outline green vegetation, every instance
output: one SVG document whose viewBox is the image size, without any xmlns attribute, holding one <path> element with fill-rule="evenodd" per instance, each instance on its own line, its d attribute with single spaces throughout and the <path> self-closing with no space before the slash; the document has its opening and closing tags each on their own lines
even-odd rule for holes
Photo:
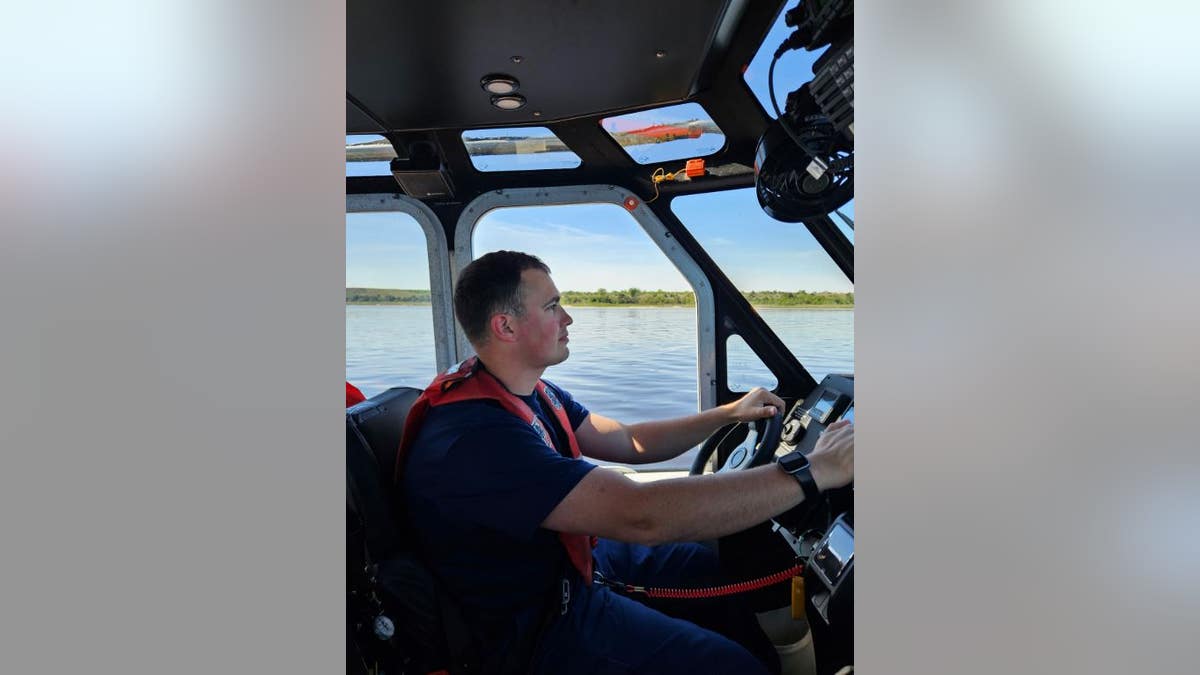
<svg viewBox="0 0 1200 675">
<path fill-rule="evenodd" d="M 666 291 L 662 290 L 646 291 L 635 288 L 611 291 L 601 288 L 596 291 L 563 291 L 563 304 L 570 306 L 695 306 L 694 294 L 689 291 Z M 854 293 L 791 291 L 752 291 L 742 293 L 751 304 L 757 306 L 791 307 L 852 308 L 854 304 Z M 346 288 L 346 300 L 347 304 L 430 304 L 430 290 L 375 289 L 369 288 Z"/>
<path fill-rule="evenodd" d="M 692 306 L 695 304 L 693 292 L 687 291 L 645 291 L 635 288 L 624 290 L 609 291 L 601 288 L 594 292 L 566 291 L 562 293 L 564 305 L 584 306 L 593 305 L 601 306 L 612 305 Z"/>
<path fill-rule="evenodd" d="M 694 306 L 695 300 L 692 291 L 645 291 L 635 288 L 611 291 L 601 288 L 594 292 L 564 291 L 563 304 L 578 306 L 644 305 L 653 306 Z M 851 308 L 854 304 L 853 293 L 818 292 L 814 293 L 803 291 L 751 291 L 742 293 L 753 306 L 806 307 L 828 307 Z"/>
<path fill-rule="evenodd" d="M 346 304 L 430 304 L 430 290 L 422 290 L 376 289 L 370 288 L 346 288 Z"/>
<path fill-rule="evenodd" d="M 826 307 L 851 308 L 854 306 L 854 294 L 850 292 L 842 293 L 825 291 L 812 293 L 805 291 L 753 291 L 742 293 L 753 306 Z"/>
</svg>

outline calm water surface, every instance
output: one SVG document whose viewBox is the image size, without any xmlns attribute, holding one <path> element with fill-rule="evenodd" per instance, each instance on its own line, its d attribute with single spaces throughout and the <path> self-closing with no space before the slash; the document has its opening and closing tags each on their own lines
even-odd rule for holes
<svg viewBox="0 0 1200 675">
<path fill-rule="evenodd" d="M 629 423 L 689 414 L 699 409 L 696 376 L 696 321 L 694 308 L 639 308 L 567 307 L 575 322 L 570 328 L 570 358 L 546 371 L 545 378 L 563 387 L 590 410 Z M 369 397 L 399 385 L 424 388 L 436 373 L 431 308 L 427 306 L 346 306 L 347 378 Z M 830 372 L 853 372 L 853 310 L 762 308 L 759 313 L 818 381 Z M 729 348 L 731 390 L 745 390 L 755 386 L 774 387 L 776 380 L 744 343 L 734 341 Z M 654 468 L 685 468 L 690 466 L 693 451 Z"/>
</svg>

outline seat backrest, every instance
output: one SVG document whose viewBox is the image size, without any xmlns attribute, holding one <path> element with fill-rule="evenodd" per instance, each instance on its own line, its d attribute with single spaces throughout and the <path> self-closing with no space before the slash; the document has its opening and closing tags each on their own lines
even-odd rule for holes
<svg viewBox="0 0 1200 675">
<path fill-rule="evenodd" d="M 402 540 L 403 522 L 398 516 L 393 492 L 392 479 L 396 454 L 408 413 L 421 391 L 410 387 L 395 387 L 351 407 L 346 410 L 347 439 L 346 444 L 346 458 L 350 495 L 362 519 L 366 535 L 367 548 L 374 560 L 384 560 L 406 544 Z"/>
<path fill-rule="evenodd" d="M 347 438 L 348 512 L 348 571 L 353 575 L 359 572 L 363 543 L 373 563 L 373 571 L 358 580 L 379 597 L 387 614 L 394 620 L 398 633 L 394 641 L 414 672 L 429 672 L 445 668 L 452 674 L 473 672 L 477 658 L 461 612 L 420 561 L 396 498 L 396 489 L 392 482 L 396 456 L 406 418 L 422 390 L 406 387 L 396 387 L 346 409 Z"/>
<path fill-rule="evenodd" d="M 410 387 L 395 387 L 368 399 L 347 409 L 347 418 L 355 423 L 368 445 L 374 453 L 379 466 L 389 483 L 393 474 L 396 456 L 407 416 L 413 404 L 420 395 L 422 390 Z"/>
</svg>

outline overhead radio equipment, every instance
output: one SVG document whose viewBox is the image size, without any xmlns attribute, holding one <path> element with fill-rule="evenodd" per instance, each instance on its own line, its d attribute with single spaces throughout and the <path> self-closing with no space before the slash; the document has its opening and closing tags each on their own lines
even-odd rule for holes
<svg viewBox="0 0 1200 675">
<path fill-rule="evenodd" d="M 449 173 L 444 164 L 436 143 L 430 140 L 416 140 L 405 143 L 392 140 L 393 145 L 398 149 L 396 158 L 391 160 L 390 171 L 402 190 L 411 197 L 424 200 L 449 200 L 454 198 L 454 186 Z"/>
<path fill-rule="evenodd" d="M 761 207 L 771 217 L 786 222 L 796 222 L 834 212 L 853 198 L 853 0 L 801 0 L 800 4 L 785 14 L 785 23 L 796 28 L 776 51 L 769 70 L 768 85 L 776 119 L 759 140 L 755 155 L 756 192 Z M 773 72 L 778 59 L 787 51 L 801 48 L 811 51 L 827 46 L 827 50 L 813 65 L 814 78 L 788 94 L 784 111 L 780 111 L 774 95 Z"/>
</svg>

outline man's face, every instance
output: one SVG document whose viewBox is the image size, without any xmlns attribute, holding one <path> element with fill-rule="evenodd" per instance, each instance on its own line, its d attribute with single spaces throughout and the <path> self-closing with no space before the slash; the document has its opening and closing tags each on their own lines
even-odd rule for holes
<svg viewBox="0 0 1200 675">
<path fill-rule="evenodd" d="M 514 321 L 519 333 L 518 343 L 522 348 L 522 352 L 531 366 L 544 367 L 561 363 L 569 356 L 567 328 L 573 321 L 560 304 L 560 293 L 548 275 L 538 269 L 528 269 L 522 272 L 521 283 L 524 313 Z"/>
</svg>

